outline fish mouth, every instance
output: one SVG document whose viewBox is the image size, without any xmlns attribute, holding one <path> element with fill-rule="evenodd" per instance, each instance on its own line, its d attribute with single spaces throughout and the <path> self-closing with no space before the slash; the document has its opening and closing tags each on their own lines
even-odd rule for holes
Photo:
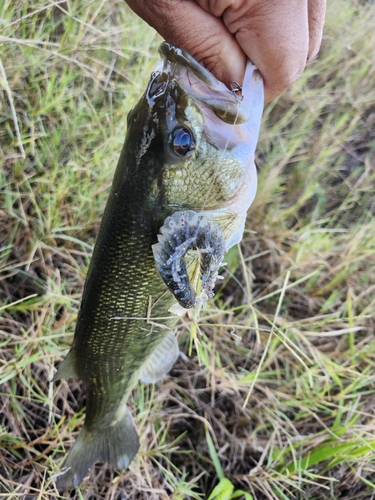
<svg viewBox="0 0 375 500">
<path fill-rule="evenodd" d="M 218 80 L 192 56 L 184 50 L 168 42 L 163 42 L 159 48 L 159 53 L 163 60 L 162 65 L 164 71 L 170 73 L 171 77 L 176 79 L 181 87 L 195 100 L 212 109 L 214 113 L 222 122 L 233 125 L 252 122 L 259 128 L 260 121 L 263 110 L 263 80 L 257 68 L 248 60 L 244 81 L 241 87 L 236 81 L 232 90 Z M 237 95 L 239 90 L 242 95 Z"/>
<path fill-rule="evenodd" d="M 170 63 L 175 63 L 180 64 L 184 66 L 188 66 L 202 81 L 209 85 L 213 87 L 218 83 L 220 83 L 214 76 L 186 51 L 169 42 L 163 41 L 159 48 L 159 53 L 162 58 Z"/>
<path fill-rule="evenodd" d="M 164 92 L 167 87 L 173 89 L 174 95 L 178 94 L 186 97 L 185 101 L 178 104 L 175 109 L 183 112 L 187 123 L 191 123 L 197 138 L 198 147 L 203 142 L 211 147 L 212 161 L 216 162 L 214 181 L 217 185 L 228 186 L 224 199 L 219 201 L 205 195 L 204 209 L 199 200 L 196 204 L 195 199 L 190 200 L 189 209 L 205 214 L 212 220 L 219 222 L 219 227 L 228 228 L 224 231 L 229 243 L 226 248 L 241 240 L 246 213 L 255 196 L 257 181 L 257 176 L 254 158 L 260 127 L 264 102 L 263 79 L 255 66 L 248 60 L 242 86 L 240 99 L 235 90 L 231 90 L 223 83 L 218 80 L 193 57 L 184 50 L 168 42 L 163 42 L 159 49 L 162 60 L 155 72 L 155 84 L 151 85 L 152 92 Z M 201 162 L 202 168 L 209 168 L 209 163 Z M 232 171 L 237 175 L 235 183 Z"/>
</svg>

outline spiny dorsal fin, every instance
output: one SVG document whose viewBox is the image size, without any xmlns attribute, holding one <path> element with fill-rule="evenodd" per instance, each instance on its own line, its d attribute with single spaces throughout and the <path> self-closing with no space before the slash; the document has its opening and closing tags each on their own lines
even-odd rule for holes
<svg viewBox="0 0 375 500">
<path fill-rule="evenodd" d="M 179 355 L 179 349 L 177 340 L 173 332 L 171 331 L 155 349 L 142 368 L 139 378 L 142 382 L 149 383 L 155 383 L 167 374 L 171 370 Z"/>
</svg>

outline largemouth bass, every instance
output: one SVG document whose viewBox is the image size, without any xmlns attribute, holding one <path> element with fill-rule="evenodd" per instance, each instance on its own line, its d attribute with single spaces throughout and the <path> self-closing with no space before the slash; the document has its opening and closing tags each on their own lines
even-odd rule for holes
<svg viewBox="0 0 375 500">
<path fill-rule="evenodd" d="M 129 114 L 127 134 L 116 171 L 87 276 L 72 347 L 53 380 L 75 378 L 83 380 L 87 393 L 87 405 L 84 425 L 64 463 L 65 471 L 57 478 L 57 487 L 62 490 L 78 486 L 93 463 L 100 460 L 125 470 L 138 451 L 139 437 L 126 403 L 131 391 L 139 379 L 151 383 L 160 379 L 171 369 L 179 354 L 178 344 L 172 330 L 177 315 L 169 310 L 178 302 L 185 309 L 196 305 L 201 287 L 204 301 L 210 297 L 224 251 L 242 239 L 247 209 L 255 196 L 257 179 L 254 156 L 263 107 L 263 82 L 256 68 L 249 61 L 240 97 L 238 83 L 232 91 L 217 80 L 186 52 L 164 41 L 160 48 L 162 61 L 152 74 L 145 93 Z"/>
</svg>

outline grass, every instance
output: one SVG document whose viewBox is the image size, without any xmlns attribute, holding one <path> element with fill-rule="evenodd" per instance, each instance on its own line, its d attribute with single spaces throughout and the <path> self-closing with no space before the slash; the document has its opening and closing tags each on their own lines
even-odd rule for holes
<svg viewBox="0 0 375 500">
<path fill-rule="evenodd" d="M 370 2 L 335 0 L 330 1 L 324 38 L 319 58 L 310 64 L 298 82 L 265 110 L 258 151 L 260 182 L 257 198 L 250 211 L 244 241 L 227 256 L 228 265 L 215 297 L 199 315 L 188 314 L 177 330 L 183 355 L 167 378 L 155 387 L 138 384 L 130 404 L 141 436 L 141 450 L 127 472 L 123 473 L 98 464 L 72 499 L 204 499 L 208 498 L 299 499 L 375 499 L 375 335 L 375 233 L 374 216 L 375 156 L 374 29 L 375 6 Z M 58 471 L 83 422 L 84 394 L 77 382 L 51 387 L 48 382 L 71 343 L 85 274 L 125 131 L 127 113 L 140 96 L 157 59 L 158 37 L 120 2 L 61 1 L 4 2 L 0 4 L 0 332 L 0 499 L 60 499 L 51 476 Z"/>
</svg>

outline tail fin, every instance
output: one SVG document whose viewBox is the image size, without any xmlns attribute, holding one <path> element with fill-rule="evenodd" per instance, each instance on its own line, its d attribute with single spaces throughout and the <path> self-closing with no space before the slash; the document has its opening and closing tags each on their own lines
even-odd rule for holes
<svg viewBox="0 0 375 500">
<path fill-rule="evenodd" d="M 88 432 L 84 425 L 64 463 L 63 467 L 67 469 L 60 474 L 56 481 L 56 486 L 58 490 L 62 491 L 71 489 L 79 486 L 87 472 L 94 463 L 98 461 L 109 463 L 121 469 L 127 468 L 139 449 L 139 437 L 129 410 L 126 406 L 126 410 L 122 419 L 114 425 L 107 428 Z"/>
</svg>

